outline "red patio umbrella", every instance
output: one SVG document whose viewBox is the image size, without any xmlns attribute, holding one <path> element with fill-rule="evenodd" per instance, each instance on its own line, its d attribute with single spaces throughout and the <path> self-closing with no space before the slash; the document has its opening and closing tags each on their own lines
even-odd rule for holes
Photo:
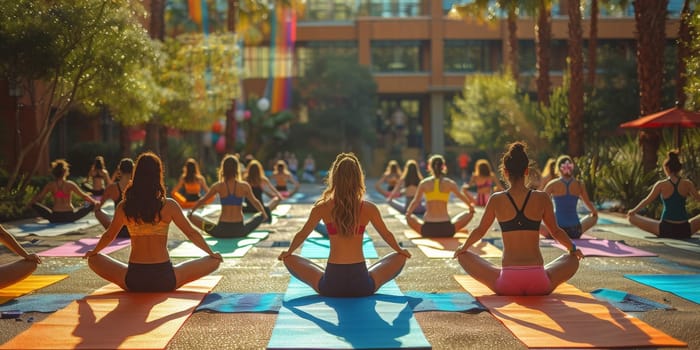
<svg viewBox="0 0 700 350">
<path fill-rule="evenodd" d="M 638 119 L 621 124 L 620 127 L 625 128 L 654 128 L 675 127 L 675 139 L 676 147 L 680 149 L 681 143 L 680 128 L 691 128 L 700 126 L 700 112 L 695 112 L 689 111 L 676 107 L 639 118 Z"/>
</svg>

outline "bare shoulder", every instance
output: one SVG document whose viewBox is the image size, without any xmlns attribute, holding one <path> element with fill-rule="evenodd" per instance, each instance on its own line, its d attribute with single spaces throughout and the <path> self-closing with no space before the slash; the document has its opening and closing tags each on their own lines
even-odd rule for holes
<svg viewBox="0 0 700 350">
<path fill-rule="evenodd" d="M 536 190 L 532 190 L 531 194 L 531 198 L 536 200 L 551 201 L 551 196 L 550 198 L 549 194 L 544 191 Z"/>
</svg>

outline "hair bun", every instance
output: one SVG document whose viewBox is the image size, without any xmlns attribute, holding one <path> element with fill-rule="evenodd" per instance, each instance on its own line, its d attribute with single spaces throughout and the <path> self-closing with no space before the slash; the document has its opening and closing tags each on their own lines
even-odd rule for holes
<svg viewBox="0 0 700 350">
<path fill-rule="evenodd" d="M 668 158 L 674 160 L 678 160 L 679 158 L 679 152 L 675 150 L 673 150 L 668 152 Z"/>
</svg>

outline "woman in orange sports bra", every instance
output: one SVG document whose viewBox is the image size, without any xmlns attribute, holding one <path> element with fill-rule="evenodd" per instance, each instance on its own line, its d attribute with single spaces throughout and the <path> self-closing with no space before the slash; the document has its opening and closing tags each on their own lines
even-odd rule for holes
<svg viewBox="0 0 700 350">
<path fill-rule="evenodd" d="M 132 181 L 124 192 L 124 199 L 117 207 L 111 224 L 102 235 L 95 248 L 84 255 L 90 268 L 101 277 L 130 292 L 162 292 L 174 290 L 189 282 L 196 280 L 216 270 L 223 259 L 220 254 L 212 251 L 199 232 L 185 217 L 176 201 L 166 198 L 166 191 L 163 182 L 162 162 L 155 154 L 148 152 L 140 155 L 137 159 Z M 170 260 L 167 247 L 169 226 L 172 221 L 194 244 L 205 252 L 207 256 L 182 262 L 173 266 Z M 111 243 L 125 224 L 128 228 L 131 236 L 131 249 L 128 265 L 99 252 Z"/>
<path fill-rule="evenodd" d="M 203 193 L 209 191 L 205 178 L 200 173 L 198 164 L 194 159 L 188 158 L 183 168 L 183 172 L 178 182 L 171 192 L 172 197 L 184 208 L 191 208 L 200 198 Z M 184 187 L 184 193 L 180 192 Z"/>
<path fill-rule="evenodd" d="M 304 225 L 295 235 L 288 250 L 282 252 L 278 257 L 285 265 L 292 275 L 309 285 L 321 295 L 336 297 L 358 297 L 372 295 L 384 284 L 397 276 L 405 264 L 406 259 L 411 257 L 409 252 L 399 246 L 392 233 L 386 226 L 377 207 L 374 203 L 362 200 L 365 194 L 364 176 L 358 159 L 351 153 L 341 153 L 336 158 L 328 174 L 328 186 L 311 210 L 309 217 Z M 330 253 L 325 269 L 306 258 L 292 253 L 301 245 L 321 220 L 325 223 L 329 233 Z M 364 232 L 368 222 L 372 224 L 379 234 L 394 251 L 369 267 L 366 266 L 362 248 Z"/>
<path fill-rule="evenodd" d="M 48 183 L 28 204 L 42 217 L 48 220 L 52 223 L 68 223 L 73 222 L 89 214 L 94 208 L 97 203 L 93 198 L 81 190 L 73 181 L 67 180 L 70 164 L 61 158 L 52 163 L 52 174 L 56 180 Z M 73 192 L 84 199 L 88 204 L 75 210 L 70 199 Z M 37 202 L 43 199 L 50 192 L 53 196 L 53 207 L 49 208 L 42 204 Z"/>
<path fill-rule="evenodd" d="M 445 176 L 445 165 L 444 158 L 440 155 L 434 155 L 429 159 L 430 169 L 432 175 L 422 180 L 413 199 L 406 210 L 406 221 L 411 228 L 425 237 L 450 237 L 469 223 L 474 215 L 473 199 L 460 191 L 456 183 Z M 447 206 L 451 192 L 468 206 L 469 211 L 464 211 L 453 218 L 449 215 Z M 419 205 L 425 196 L 425 212 L 422 220 L 414 215 L 414 211 Z"/>
<path fill-rule="evenodd" d="M 576 247 L 563 229 L 558 228 L 550 197 L 544 192 L 529 189 L 526 185 L 529 162 L 524 143 L 516 142 L 509 145 L 508 150 L 503 156 L 501 170 L 509 185 L 506 191 L 495 193 L 486 205 L 484 214 L 478 227 L 472 231 L 465 243 L 455 252 L 454 256 L 467 273 L 499 295 L 546 295 L 552 292 L 557 286 L 571 278 L 578 269 L 579 261 L 584 255 Z M 493 223 L 494 219 L 498 220 L 501 229 L 504 248 L 501 268 L 467 250 L 482 238 Z M 561 256 L 545 266 L 539 247 L 539 230 L 541 220 L 553 232 L 552 236 L 563 245 L 569 248 L 569 253 Z"/>
<path fill-rule="evenodd" d="M 226 238 L 244 237 L 253 231 L 264 221 L 268 218 L 261 202 L 256 199 L 250 185 L 241 179 L 239 159 L 232 155 L 226 155 L 222 160 L 219 170 L 219 181 L 213 185 L 209 191 L 190 209 L 188 217 L 194 225 L 201 228 L 213 237 Z M 195 210 L 217 194 L 220 198 L 221 212 L 218 223 L 214 223 L 194 214 Z M 260 211 L 246 222 L 243 215 L 242 205 L 245 198 Z"/>
</svg>

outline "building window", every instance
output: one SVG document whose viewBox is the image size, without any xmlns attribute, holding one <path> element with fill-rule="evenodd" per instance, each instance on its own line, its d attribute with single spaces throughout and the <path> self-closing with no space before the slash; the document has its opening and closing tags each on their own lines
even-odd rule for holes
<svg viewBox="0 0 700 350">
<path fill-rule="evenodd" d="M 379 73 L 419 72 L 425 71 L 427 66 L 427 58 L 424 58 L 425 48 L 427 43 L 419 41 L 372 41 L 371 48 L 372 71 Z"/>
<path fill-rule="evenodd" d="M 531 40 L 520 40 L 518 43 L 518 57 L 519 63 L 518 65 L 520 72 L 527 73 L 534 73 L 536 70 L 536 51 L 535 42 Z M 552 40 L 550 44 L 550 72 L 560 72 L 566 70 L 566 59 L 568 55 L 568 51 L 567 40 Z"/>
<path fill-rule="evenodd" d="M 498 69 L 502 61 L 502 54 L 501 41 L 497 40 L 446 40 L 444 50 L 444 72 L 492 72 Z"/>
<path fill-rule="evenodd" d="M 376 17 L 394 18 L 397 17 L 411 17 L 420 16 L 421 14 L 422 0 L 366 0 L 362 2 L 361 10 L 361 14 Z"/>
<path fill-rule="evenodd" d="M 354 19 L 357 17 L 358 7 L 358 2 L 354 0 L 306 0 L 306 15 L 300 20 L 307 21 L 349 21 Z"/>
<path fill-rule="evenodd" d="M 251 46 L 249 47 L 244 47 L 244 63 L 243 61 L 245 76 L 247 78 L 269 78 L 270 74 L 270 51 L 268 46 Z"/>
<path fill-rule="evenodd" d="M 296 56 L 297 66 L 295 70 L 297 76 L 303 76 L 305 71 L 306 71 L 313 60 L 319 57 L 332 56 L 344 56 L 357 58 L 357 44 L 353 41 L 317 41 L 315 42 L 300 42 L 296 43 Z"/>
</svg>

